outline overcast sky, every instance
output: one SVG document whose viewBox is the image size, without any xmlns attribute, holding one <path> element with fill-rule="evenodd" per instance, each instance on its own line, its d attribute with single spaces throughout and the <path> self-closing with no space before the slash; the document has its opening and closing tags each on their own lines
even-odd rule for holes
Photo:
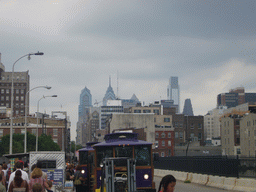
<svg viewBox="0 0 256 192">
<path fill-rule="evenodd" d="M 204 115 L 210 110 L 216 107 L 216 100 L 217 94 L 226 92 L 235 87 L 244 86 L 246 92 L 256 92 L 256 66 L 255 49 L 256 39 L 255 32 L 256 26 L 255 1 L 243 0 L 239 1 L 225 0 L 95 0 L 0 0 L 0 51 L 2 55 L 1 61 L 5 66 L 6 71 L 11 71 L 13 63 L 20 57 L 28 53 L 40 51 L 44 52 L 45 56 L 33 56 L 29 62 L 25 57 L 15 65 L 15 71 L 29 71 L 30 77 L 30 88 L 43 85 L 53 86 L 51 90 L 37 89 L 30 93 L 30 112 L 35 113 L 37 106 L 37 102 L 43 95 L 47 96 L 57 94 L 57 98 L 47 98 L 40 101 L 40 112 L 66 111 L 71 120 L 72 140 L 76 137 L 76 124 L 78 120 L 78 112 L 79 98 L 81 91 L 85 86 L 91 91 L 93 102 L 102 100 L 107 89 L 110 74 L 112 79 L 112 87 L 117 95 L 117 75 L 119 79 L 118 96 L 122 99 L 129 99 L 135 93 L 139 100 L 147 104 L 156 100 L 167 99 L 167 87 L 170 76 L 179 76 L 181 110 L 182 112 L 185 99 L 190 97 L 195 115 Z"/>
</svg>

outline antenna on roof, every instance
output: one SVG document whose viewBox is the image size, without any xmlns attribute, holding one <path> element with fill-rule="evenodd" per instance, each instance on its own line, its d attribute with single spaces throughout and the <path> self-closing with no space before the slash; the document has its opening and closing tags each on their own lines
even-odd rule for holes
<svg viewBox="0 0 256 192">
<path fill-rule="evenodd" d="M 117 72 L 117 99 L 119 99 L 118 90 L 119 92 L 119 86 L 118 88 L 119 84 L 119 80 L 118 73 L 118 69 Z"/>
</svg>

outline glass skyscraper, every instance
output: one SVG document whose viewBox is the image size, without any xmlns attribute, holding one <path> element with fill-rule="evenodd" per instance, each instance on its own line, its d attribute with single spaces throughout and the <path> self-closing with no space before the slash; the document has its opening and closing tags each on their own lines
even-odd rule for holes
<svg viewBox="0 0 256 192">
<path fill-rule="evenodd" d="M 171 76 L 169 80 L 169 84 L 167 88 L 167 96 L 168 100 L 173 100 L 174 102 L 173 104 L 178 106 L 178 110 L 177 113 L 180 113 L 180 93 L 178 81 L 178 77 L 172 76 Z"/>
</svg>

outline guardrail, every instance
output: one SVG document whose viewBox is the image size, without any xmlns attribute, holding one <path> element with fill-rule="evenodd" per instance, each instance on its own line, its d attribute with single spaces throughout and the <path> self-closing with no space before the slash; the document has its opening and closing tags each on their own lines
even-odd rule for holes
<svg viewBox="0 0 256 192">
<path fill-rule="evenodd" d="M 167 170 L 155 169 L 154 171 L 154 175 L 162 177 L 169 174 L 173 175 L 176 179 L 182 181 L 189 180 L 193 183 L 219 188 L 229 190 L 234 190 L 246 192 L 249 191 L 256 191 L 256 179 L 239 178 L 225 177 L 221 176 L 217 176 L 201 174 L 186 172 Z"/>
</svg>

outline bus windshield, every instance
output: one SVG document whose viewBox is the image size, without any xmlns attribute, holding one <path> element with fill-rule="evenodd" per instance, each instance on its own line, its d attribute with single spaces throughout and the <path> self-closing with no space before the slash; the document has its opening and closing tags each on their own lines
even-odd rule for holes
<svg viewBox="0 0 256 192">
<path fill-rule="evenodd" d="M 111 147 L 101 147 L 97 149 L 97 155 L 96 153 L 97 159 L 97 167 L 99 167 L 101 162 L 102 162 L 103 158 L 106 158 L 113 157 L 113 148 Z"/>
<path fill-rule="evenodd" d="M 151 165 L 151 146 L 135 146 L 135 153 L 136 165 L 139 166 L 147 166 Z"/>
</svg>

